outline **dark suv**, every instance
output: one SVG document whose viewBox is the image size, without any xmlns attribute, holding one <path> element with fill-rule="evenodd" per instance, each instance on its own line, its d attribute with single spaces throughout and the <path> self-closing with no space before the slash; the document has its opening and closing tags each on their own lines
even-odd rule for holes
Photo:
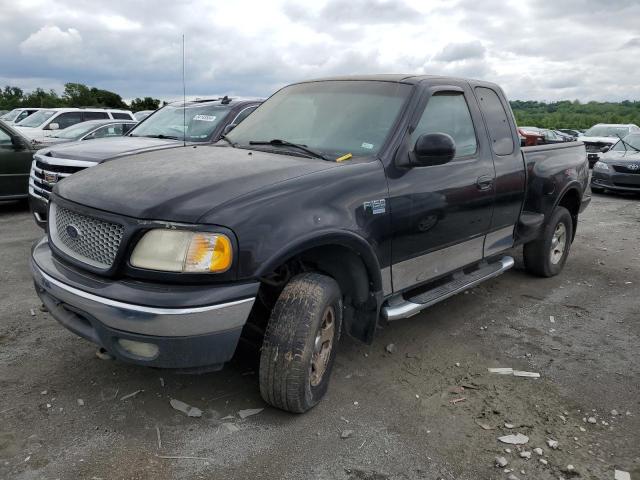
<svg viewBox="0 0 640 480">
<path fill-rule="evenodd" d="M 53 187 L 56 183 L 72 174 L 105 161 L 143 152 L 214 143 L 220 140 L 221 136 L 243 120 L 261 104 L 261 99 L 235 99 L 226 97 L 215 99 L 207 99 L 173 103 L 158 110 L 142 121 L 125 136 L 96 139 L 90 142 L 72 142 L 40 150 L 34 157 L 29 182 L 29 202 L 37 224 L 43 228 L 46 224 L 48 199 Z"/>
</svg>

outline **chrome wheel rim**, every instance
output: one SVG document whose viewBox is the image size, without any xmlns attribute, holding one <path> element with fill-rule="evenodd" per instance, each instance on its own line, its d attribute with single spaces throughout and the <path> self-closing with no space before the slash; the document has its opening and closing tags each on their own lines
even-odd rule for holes
<svg viewBox="0 0 640 480">
<path fill-rule="evenodd" d="M 313 348 L 313 352 L 310 369 L 310 384 L 315 387 L 321 383 L 328 364 L 332 349 L 335 330 L 335 311 L 333 306 L 328 306 L 324 313 L 319 327 L 314 340 Z"/>
<path fill-rule="evenodd" d="M 564 255 L 567 239 L 567 231 L 564 223 L 558 223 L 555 229 L 552 239 L 551 244 L 550 259 L 551 263 L 555 265 L 559 263 Z"/>
</svg>

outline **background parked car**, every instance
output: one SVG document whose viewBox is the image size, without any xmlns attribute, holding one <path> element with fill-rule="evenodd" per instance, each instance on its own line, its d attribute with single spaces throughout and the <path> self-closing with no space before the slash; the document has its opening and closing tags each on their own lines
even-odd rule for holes
<svg viewBox="0 0 640 480">
<path fill-rule="evenodd" d="M 32 114 L 40 110 L 40 108 L 16 108 L 4 114 L 0 119 L 4 121 L 8 124 L 15 124 L 20 122 Z"/>
<path fill-rule="evenodd" d="M 640 127 L 633 124 L 597 124 L 587 130 L 580 139 L 585 145 L 590 168 L 599 160 L 604 148 L 608 148 L 618 142 L 620 138 L 623 138 L 632 133 L 640 133 Z"/>
<path fill-rule="evenodd" d="M 571 141 L 575 141 L 577 139 L 573 135 L 566 133 L 560 130 L 550 130 L 567 142 Z"/>
<path fill-rule="evenodd" d="M 54 130 L 61 130 L 73 125 L 89 120 L 108 119 L 130 120 L 135 121 L 131 111 L 116 109 L 63 108 L 54 108 L 50 109 L 43 109 L 33 114 L 15 125 L 17 129 L 23 135 L 34 140 L 41 140 L 46 137 L 52 135 Z"/>
<path fill-rule="evenodd" d="M 0 200 L 6 200 L 26 198 L 28 193 L 28 187 L 29 171 L 31 164 L 33 154 L 36 148 L 31 141 L 23 136 L 17 131 L 5 122 L 0 120 Z"/>
<path fill-rule="evenodd" d="M 580 137 L 583 133 L 582 131 L 574 129 L 559 129 L 559 131 L 572 136 L 572 137 L 576 138 Z"/>
<path fill-rule="evenodd" d="M 225 97 L 221 98 L 172 103 L 158 110 L 150 117 L 137 125 L 126 135 L 118 138 L 98 139 L 88 142 L 73 142 L 42 149 L 34 158 L 30 181 L 30 204 L 36 223 L 43 228 L 46 224 L 48 197 L 57 182 L 76 172 L 108 160 L 134 154 L 150 151 L 182 147 L 185 143 L 189 146 L 209 144 L 219 141 L 222 135 L 234 126 L 242 121 L 263 102 L 259 99 L 234 99 Z M 186 130 L 184 123 L 185 117 L 187 121 Z"/>
<path fill-rule="evenodd" d="M 122 136 L 129 132 L 137 123 L 136 121 L 120 120 L 91 120 L 74 125 L 65 129 L 56 131 L 51 136 L 43 138 L 38 142 L 45 146 L 50 146 L 56 144 L 110 137 Z"/>
<path fill-rule="evenodd" d="M 602 154 L 599 160 L 594 164 L 591 182 L 591 191 L 597 193 L 601 193 L 607 190 L 640 193 L 640 133 L 633 133 L 621 139 L 612 147 Z"/>
<path fill-rule="evenodd" d="M 138 111 L 133 114 L 136 121 L 140 122 L 146 118 L 153 113 L 154 113 L 154 110 L 144 110 L 142 111 Z"/>
<path fill-rule="evenodd" d="M 564 143 L 565 139 L 552 130 L 537 127 L 523 126 L 518 128 L 526 134 L 527 133 L 539 136 L 537 145 L 544 144 Z"/>
</svg>

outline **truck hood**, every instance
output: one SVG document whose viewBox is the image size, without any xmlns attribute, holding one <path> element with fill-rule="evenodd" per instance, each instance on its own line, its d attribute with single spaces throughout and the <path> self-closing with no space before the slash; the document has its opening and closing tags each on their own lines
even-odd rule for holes
<svg viewBox="0 0 640 480">
<path fill-rule="evenodd" d="M 75 174 L 56 185 L 54 192 L 65 199 L 97 209 L 141 219 L 194 223 L 208 211 L 245 194 L 284 181 L 335 167 L 340 164 L 319 159 L 219 146 L 200 146 L 141 154 L 121 159 L 113 160 Z"/>
<path fill-rule="evenodd" d="M 619 139 L 616 137 L 594 137 L 580 136 L 577 140 L 587 143 L 600 143 L 615 144 Z"/>
<path fill-rule="evenodd" d="M 98 163 L 110 159 L 121 156 L 161 149 L 178 147 L 184 144 L 179 141 L 168 139 L 160 139 L 144 137 L 115 137 L 81 141 L 66 143 L 47 148 L 40 153 L 51 157 L 77 160 L 92 161 Z"/>
</svg>

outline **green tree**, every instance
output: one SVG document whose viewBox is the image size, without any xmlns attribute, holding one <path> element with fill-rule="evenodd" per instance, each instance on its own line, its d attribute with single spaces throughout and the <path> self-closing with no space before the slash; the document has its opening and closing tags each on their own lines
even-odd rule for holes
<svg viewBox="0 0 640 480">
<path fill-rule="evenodd" d="M 139 98 L 136 98 L 131 101 L 131 110 L 135 112 L 143 110 L 157 110 L 160 106 L 160 99 L 155 99 L 151 97 L 144 97 L 143 99 Z"/>
</svg>

